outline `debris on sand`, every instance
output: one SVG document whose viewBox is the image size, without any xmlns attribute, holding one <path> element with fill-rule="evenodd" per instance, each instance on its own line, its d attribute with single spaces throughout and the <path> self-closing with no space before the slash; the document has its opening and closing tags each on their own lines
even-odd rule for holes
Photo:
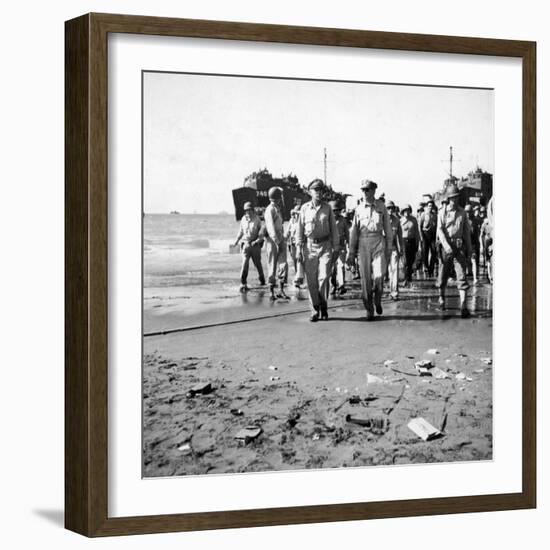
<svg viewBox="0 0 550 550">
<path fill-rule="evenodd" d="M 440 431 L 438 430 L 423 418 L 422 417 L 412 418 L 408 424 L 409 429 L 410 429 L 419 437 L 425 441 L 429 441 L 434 439 L 442 435 Z"/>
<path fill-rule="evenodd" d="M 426 351 L 427 354 L 432 354 L 434 355 L 439 354 L 439 350 L 435 348 L 432 348 Z"/>
<path fill-rule="evenodd" d="M 382 384 L 386 382 L 381 378 L 377 376 L 367 373 L 366 378 L 367 376 L 367 385 L 370 384 L 374 384 L 378 383 Z"/>
<path fill-rule="evenodd" d="M 419 375 L 417 373 L 413 373 L 405 372 L 396 368 L 392 367 L 391 370 L 397 373 L 405 375 L 415 377 Z"/>
<path fill-rule="evenodd" d="M 389 428 L 389 419 L 385 417 L 379 416 L 374 417 L 370 418 L 361 418 L 353 416 L 348 414 L 345 418 L 346 422 L 352 423 L 366 428 L 367 430 L 376 435 L 381 435 L 387 432 Z"/>
<path fill-rule="evenodd" d="M 478 374 L 480 374 L 486 371 L 484 370 L 486 369 L 481 368 L 479 369 L 475 369 L 474 372 Z"/>
<path fill-rule="evenodd" d="M 481 358 L 481 361 L 487 365 L 492 365 L 492 359 L 490 358 Z"/>
<path fill-rule="evenodd" d="M 240 409 L 236 408 L 232 408 L 229 412 L 235 416 L 240 416 L 244 415 L 244 412 Z"/>
<path fill-rule="evenodd" d="M 268 366 L 268 369 L 273 371 L 277 371 L 278 369 L 278 367 L 273 365 L 269 365 L 271 366 Z"/>
<path fill-rule="evenodd" d="M 242 429 L 235 435 L 235 439 L 246 444 L 255 439 L 262 433 L 262 427 L 255 425 L 249 425 Z"/>
<path fill-rule="evenodd" d="M 345 399 L 341 402 L 334 408 L 334 412 L 336 412 L 342 408 L 346 404 L 356 405 L 361 403 L 367 407 L 369 402 L 377 400 L 379 396 L 370 395 L 370 394 L 363 398 L 358 395 L 353 395 Z"/>
<path fill-rule="evenodd" d="M 396 365 L 397 363 L 396 361 L 388 359 L 389 360 L 384 361 L 384 366 L 387 367 L 391 367 L 392 365 Z"/>
<path fill-rule="evenodd" d="M 462 372 L 460 372 L 454 376 L 458 380 L 465 380 L 467 378 L 465 374 Z"/>
<path fill-rule="evenodd" d="M 204 383 L 198 383 L 191 387 L 187 393 L 187 397 L 193 397 L 198 394 L 206 395 L 212 392 L 213 388 L 210 382 L 206 382 Z"/>
<path fill-rule="evenodd" d="M 444 371 L 438 367 L 434 367 L 431 372 L 432 376 L 436 378 L 437 379 L 444 379 L 449 378 L 448 374 Z"/>
<path fill-rule="evenodd" d="M 276 381 L 280 380 L 280 376 L 270 376 L 270 381 Z"/>
<path fill-rule="evenodd" d="M 397 407 L 404 395 L 407 386 L 405 383 L 402 388 L 400 393 L 394 400 L 391 406 L 384 409 L 383 410 L 386 415 L 390 415 L 395 408 Z"/>
<path fill-rule="evenodd" d="M 431 369 L 435 368 L 431 361 L 427 360 L 423 360 L 415 363 L 415 367 L 418 372 L 420 376 L 432 376 Z"/>
<path fill-rule="evenodd" d="M 177 450 L 184 453 L 185 454 L 191 454 L 192 452 L 191 445 L 188 443 L 186 443 L 180 446 L 179 446 Z"/>
</svg>

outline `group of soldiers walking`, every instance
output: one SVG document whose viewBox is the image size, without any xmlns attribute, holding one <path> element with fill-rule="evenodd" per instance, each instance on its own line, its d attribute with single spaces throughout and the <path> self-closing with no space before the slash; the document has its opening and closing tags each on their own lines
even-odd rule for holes
<svg viewBox="0 0 550 550">
<path fill-rule="evenodd" d="M 265 210 L 263 225 L 250 202 L 244 203 L 244 212 L 235 244 L 241 243 L 242 264 L 241 273 L 241 292 L 246 292 L 250 258 L 257 269 L 261 286 L 266 283 L 261 262 L 261 248 L 266 243 L 269 287 L 272 299 L 287 298 L 285 287 L 288 282 L 288 255 L 292 261 L 295 273 L 294 284 L 299 289 L 305 280 L 308 288 L 312 322 L 328 319 L 328 295 L 345 294 L 346 266 L 361 278 L 361 294 L 368 321 L 383 313 L 382 300 L 384 280 L 388 280 L 391 299 L 397 300 L 399 296 L 399 264 L 403 261 L 404 285 L 408 286 L 419 267 L 427 278 L 437 275 L 440 308 L 445 309 L 446 288 L 450 277 L 454 277 L 459 292 L 461 317 L 470 316 L 466 301 L 468 285 L 467 275 L 471 273 L 475 285 L 478 280 L 480 258 L 484 257 L 488 277 L 492 283 L 492 198 L 489 204 L 489 215 L 484 207 L 459 206 L 459 189 L 454 185 L 450 185 L 438 211 L 432 198 L 420 205 L 416 218 L 410 204 L 400 209 L 391 201 L 375 197 L 377 184 L 369 179 L 361 182 L 362 198 L 355 209 L 351 223 L 342 214 L 344 207 L 337 201 L 323 201 L 324 181 L 315 178 L 307 187 L 312 200 L 293 209 L 290 221 L 285 231 L 282 212 L 282 190 L 273 186 L 268 193 L 270 203 Z"/>
</svg>

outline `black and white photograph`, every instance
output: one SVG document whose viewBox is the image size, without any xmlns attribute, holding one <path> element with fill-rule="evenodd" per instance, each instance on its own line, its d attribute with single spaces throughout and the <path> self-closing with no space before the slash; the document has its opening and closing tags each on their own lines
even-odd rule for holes
<svg viewBox="0 0 550 550">
<path fill-rule="evenodd" d="M 493 351 L 494 89 L 232 75 L 143 71 L 142 76 L 142 328 L 142 473 L 144 478 L 481 461 L 493 460 Z"/>
</svg>

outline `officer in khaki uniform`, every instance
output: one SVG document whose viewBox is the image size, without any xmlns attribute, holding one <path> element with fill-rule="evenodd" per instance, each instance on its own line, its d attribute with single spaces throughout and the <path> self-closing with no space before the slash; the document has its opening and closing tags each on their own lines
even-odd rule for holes
<svg viewBox="0 0 550 550">
<path fill-rule="evenodd" d="M 469 286 L 466 279 L 467 265 L 472 252 L 470 226 L 465 212 L 458 204 L 459 191 L 456 185 L 451 185 L 447 191 L 448 205 L 442 207 L 438 215 L 437 233 L 442 249 L 442 258 L 438 281 L 438 285 L 440 293 L 439 303 L 442 309 L 445 309 L 445 291 L 453 263 L 456 273 L 456 281 L 460 297 L 461 316 L 465 318 L 470 316 L 466 301 L 467 290 Z"/>
<path fill-rule="evenodd" d="M 265 285 L 265 279 L 261 262 L 261 249 L 263 242 L 263 238 L 261 234 L 262 223 L 259 217 L 254 212 L 253 206 L 251 202 L 246 202 L 243 207 L 244 215 L 241 219 L 239 231 L 235 241 L 234 246 L 241 242 L 241 248 L 242 262 L 240 278 L 241 280 L 241 286 L 240 291 L 245 292 L 249 290 L 247 286 L 247 280 L 250 260 L 251 258 L 258 272 L 260 285 Z"/>
<path fill-rule="evenodd" d="M 288 274 L 287 249 L 284 234 L 283 224 L 284 224 L 281 208 L 282 198 L 282 190 L 278 187 L 271 187 L 268 192 L 270 203 L 266 208 L 264 213 L 268 270 L 268 280 L 272 301 L 277 297 L 288 298 L 284 291 L 284 287 Z M 275 296 L 274 290 L 277 278 L 279 282 L 279 293 Z"/>
<path fill-rule="evenodd" d="M 296 206 L 291 211 L 291 218 L 288 224 L 286 234 L 286 238 L 288 249 L 295 271 L 294 286 L 299 289 L 304 279 L 304 267 L 303 262 L 299 258 L 298 250 L 296 244 L 296 234 L 300 210 L 300 207 Z"/>
<path fill-rule="evenodd" d="M 383 201 L 375 199 L 376 182 L 364 179 L 360 187 L 364 193 L 364 200 L 357 205 L 351 229 L 349 251 L 347 261 L 349 265 L 353 265 L 358 254 L 361 277 L 362 297 L 367 313 L 367 320 L 374 319 L 373 295 L 377 314 L 381 315 L 383 311 L 381 303 L 381 299 L 383 288 L 383 278 L 386 271 L 386 263 L 391 253 L 393 234 L 389 215 Z"/>
<path fill-rule="evenodd" d="M 332 266 L 331 279 L 332 290 L 331 293 L 334 296 L 337 292 L 341 295 L 345 294 L 346 290 L 345 283 L 345 264 L 347 248 L 349 241 L 349 227 L 347 219 L 341 215 L 343 208 L 339 201 L 334 200 L 329 203 L 334 213 L 336 226 L 338 234 L 339 246 L 339 251 Z"/>
<path fill-rule="evenodd" d="M 402 235 L 402 229 L 400 220 L 396 212 L 396 207 L 393 201 L 389 201 L 386 206 L 390 217 L 390 222 L 392 230 L 392 243 L 391 254 L 389 260 L 388 270 L 390 289 L 390 295 L 393 300 L 397 300 L 399 293 L 398 285 L 399 277 L 399 260 L 404 252 L 404 245 Z"/>
<path fill-rule="evenodd" d="M 319 321 L 319 315 L 322 321 L 328 319 L 327 305 L 329 290 L 329 285 L 332 263 L 339 251 L 339 239 L 334 214 L 330 206 L 322 200 L 323 181 L 315 178 L 308 187 L 312 200 L 301 206 L 296 235 L 296 240 L 300 257 L 304 262 L 305 272 L 309 295 L 311 311 L 310 321 L 314 322 Z"/>
</svg>

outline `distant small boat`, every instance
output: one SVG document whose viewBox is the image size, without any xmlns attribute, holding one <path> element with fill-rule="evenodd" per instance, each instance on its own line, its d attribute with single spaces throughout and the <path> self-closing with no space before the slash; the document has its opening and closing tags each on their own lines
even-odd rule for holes
<svg viewBox="0 0 550 550">
<path fill-rule="evenodd" d="M 180 213 L 179 211 L 175 210 L 173 211 L 171 211 L 170 214 L 177 215 L 181 214 Z"/>
</svg>

